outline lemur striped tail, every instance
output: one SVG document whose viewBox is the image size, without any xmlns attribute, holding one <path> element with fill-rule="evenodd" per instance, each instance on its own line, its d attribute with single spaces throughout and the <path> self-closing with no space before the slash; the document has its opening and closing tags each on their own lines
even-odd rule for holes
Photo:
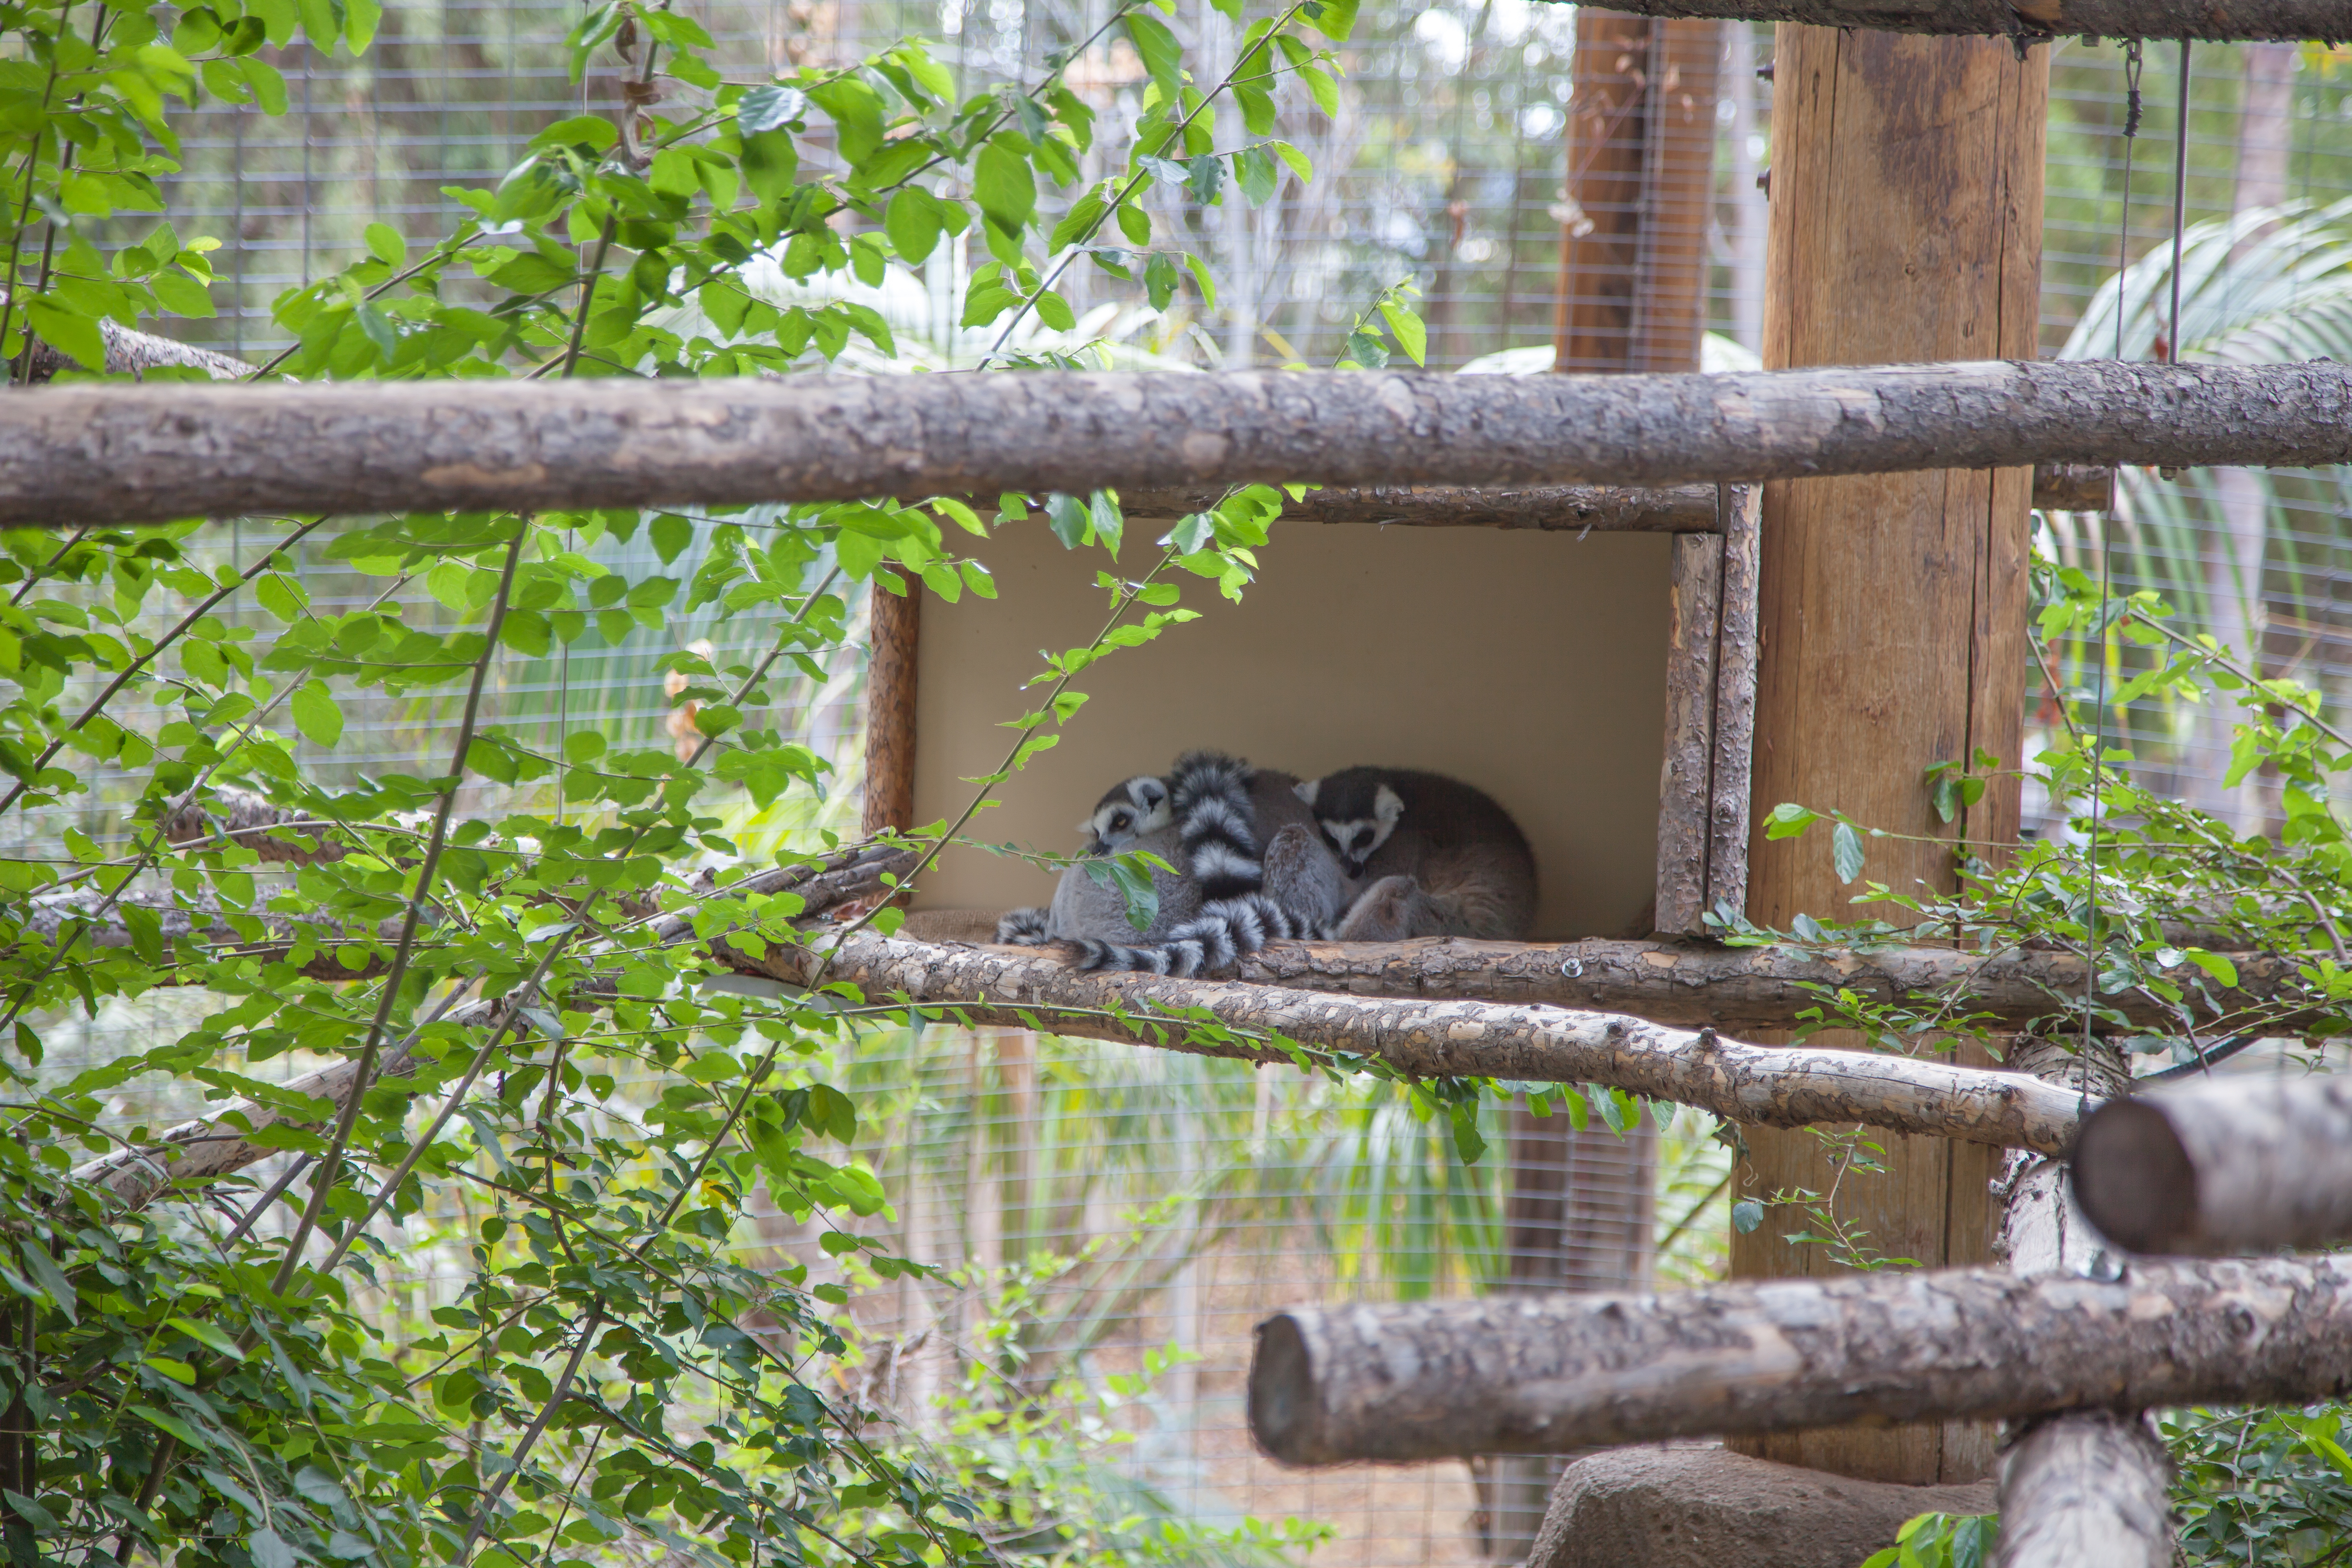
<svg viewBox="0 0 2352 1568">
<path fill-rule="evenodd" d="M 1129 946 L 1089 939 L 1080 942 L 1079 968 L 1129 970 L 1187 976 L 1204 969 L 1228 965 L 1273 940 L 1311 934 L 1310 925 L 1263 893 L 1265 874 L 1255 833 L 1250 768 L 1238 759 L 1205 750 L 1180 756 L 1171 777 L 1170 806 L 1186 858 L 1186 871 L 1200 887 L 1202 901 L 1199 913 L 1151 946 Z"/>
</svg>

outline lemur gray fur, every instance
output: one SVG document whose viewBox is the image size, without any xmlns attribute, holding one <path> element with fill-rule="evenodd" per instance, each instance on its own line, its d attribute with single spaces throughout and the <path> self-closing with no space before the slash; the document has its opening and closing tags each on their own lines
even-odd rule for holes
<svg viewBox="0 0 2352 1568">
<path fill-rule="evenodd" d="M 998 940 L 1029 946 L 1066 940 L 1077 944 L 1082 967 L 1139 969 L 1180 975 L 1226 963 L 1276 936 L 1318 934 L 1335 921 L 1352 893 L 1299 797 L 1293 774 L 1255 770 L 1222 753 L 1197 752 L 1181 756 L 1167 780 L 1139 776 L 1112 788 L 1081 826 L 1087 856 L 1146 849 L 1182 869 L 1181 877 L 1153 871 L 1160 909 L 1149 928 L 1139 934 L 1126 918 L 1124 900 L 1074 866 L 1064 872 L 1050 910 L 1016 910 L 999 922 Z"/>
<path fill-rule="evenodd" d="M 1168 781 L 1148 774 L 1130 778 L 1107 791 L 1088 816 L 1076 826 L 1081 836 L 1080 857 L 1102 857 L 1139 847 L 1172 863 L 1179 851 L 1169 803 L 1171 789 Z M 1052 908 L 1016 908 L 1000 920 L 996 933 L 998 942 L 1040 946 L 1059 937 L 1109 936 L 1092 905 L 1103 903 L 1102 916 L 1119 921 L 1121 930 L 1131 930 L 1123 918 L 1124 900 L 1117 892 L 1102 888 L 1080 868 L 1070 868 L 1060 879 Z M 1183 919 L 1197 913 L 1198 897 L 1182 898 L 1193 889 L 1156 870 L 1153 874 L 1161 914 L 1152 929 L 1160 928 L 1171 909 L 1181 904 Z M 1097 898 L 1086 899 L 1081 889 L 1092 889 Z"/>
<path fill-rule="evenodd" d="M 1500 940 L 1525 940 L 1536 916 L 1538 884 L 1534 858 L 1525 836 L 1502 806 L 1476 788 L 1440 773 L 1360 765 L 1296 786 L 1338 853 L 1343 873 L 1360 891 L 1328 933 L 1341 941 L 1392 941 L 1422 936 L 1459 935 Z"/>
</svg>

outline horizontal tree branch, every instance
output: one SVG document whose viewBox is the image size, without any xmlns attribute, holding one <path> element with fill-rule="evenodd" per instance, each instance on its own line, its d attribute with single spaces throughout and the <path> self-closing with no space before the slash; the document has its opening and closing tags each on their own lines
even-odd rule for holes
<svg viewBox="0 0 2352 1568">
<path fill-rule="evenodd" d="M 1612 0 L 1612 8 L 1641 16 L 1777 22 L 1936 35 L 1990 35 L 2025 38 L 2066 35 L 2172 40 L 2186 37 L 2200 41 L 2342 39 L 2352 37 L 2352 21 L 2338 0 Z"/>
<path fill-rule="evenodd" d="M 401 921 L 389 919 L 363 936 L 327 921 L 310 921 L 256 911 L 267 933 L 259 940 L 250 940 L 232 927 L 217 908 L 189 909 L 144 898 L 121 900 L 108 915 L 92 923 L 87 917 L 103 897 L 91 891 L 74 895 L 39 899 L 27 905 L 18 936 L 54 944 L 68 928 L 79 927 L 77 945 L 103 952 L 137 952 L 141 940 L 122 913 L 128 908 L 152 923 L 152 937 L 168 950 L 187 942 L 213 950 L 229 950 L 264 963 L 286 961 L 305 938 L 316 951 L 297 971 L 308 978 L 331 982 L 372 979 L 384 973 L 384 961 L 373 952 L 356 966 L 344 964 L 338 950 L 357 942 L 387 943 L 396 939 Z"/>
<path fill-rule="evenodd" d="M 1747 1029 L 1791 1027 L 1822 1000 L 1806 984 L 1852 990 L 1865 1000 L 1885 1005 L 1951 991 L 1957 1014 L 1987 1013 L 1998 1023 L 2022 1023 L 2059 1013 L 2083 994 L 2084 963 L 2074 953 L 2012 949 L 1994 956 L 1927 945 L 1868 950 L 1716 946 L 1699 942 L 1599 940 L 1528 944 L 1433 937 L 1395 943 L 1275 942 L 1243 959 L 1238 976 L 1253 983 L 1362 994 L 1544 1004 L 1633 1013 L 1659 1023 Z M 2238 966 L 2238 985 L 2212 991 L 2226 1014 L 2263 1008 L 2265 1026 L 2289 1027 L 2305 1015 L 2284 1007 L 2305 990 L 2294 956 L 2242 952 L 2227 954 Z M 2135 990 L 2098 998 L 2135 1025 L 2177 1026 L 2177 1016 L 2154 998 Z"/>
<path fill-rule="evenodd" d="M 301 1101 L 296 1098 L 273 1103 L 242 1099 L 219 1111 L 178 1125 L 147 1144 L 117 1152 L 77 1167 L 76 1177 L 101 1184 L 129 1207 L 142 1207 L 177 1182 L 201 1183 L 232 1175 L 282 1151 L 282 1144 L 264 1135 L 289 1117 L 281 1105 Z M 730 898 L 794 891 L 806 901 L 803 918 L 812 920 L 887 889 L 883 878 L 906 876 L 919 858 L 912 851 L 859 845 L 819 863 L 772 868 L 719 889 L 712 877 L 701 888 L 708 895 Z M 278 1093 L 286 1097 L 311 1097 L 328 1107 L 316 1120 L 293 1117 L 298 1125 L 312 1128 L 335 1118 L 351 1092 L 354 1063 L 347 1058 L 290 1080 Z M 415 1037 L 406 1037 L 382 1056 L 373 1075 L 376 1092 L 414 1093 L 407 1080 L 415 1058 Z M 509 1000 L 497 998 L 457 1007 L 446 1021 L 459 1029 L 499 1028 L 509 1021 Z M 656 942 L 692 941 L 692 913 L 677 911 L 654 921 L 650 929 Z M 566 994 L 562 1008 L 582 1009 L 604 1005 L 616 992 L 593 986 Z M 400 922 L 386 921 L 387 942 Z M 245 815 L 248 807 L 233 805 L 233 815 Z"/>
<path fill-rule="evenodd" d="M 55 386 L 0 404 L 0 525 L 53 524 L 252 513 L 709 504 L 1120 488 L 1194 489 L 1256 480 L 1365 486 L 1664 485 L 1868 472 L 2079 463 L 2319 465 L 2352 459 L 2352 368 L 2327 362 L 2246 367 L 2075 362 L 1981 362 L 1715 374 L 1459 376 L 1381 373 L 1031 374 L 1015 376 L 805 376 L 786 380 L 388 383 L 287 386 Z"/>
<path fill-rule="evenodd" d="M 2334 1074 L 2295 1078 L 2195 1078 L 2098 1107 L 2085 1122 L 2074 1158 L 2075 1185 L 2084 1212 L 2101 1234 L 2136 1252 L 2209 1255 L 2333 1246 L 2352 1240 L 2352 1080 Z"/>
<path fill-rule="evenodd" d="M 1453 1458 L 1496 1453 L 1561 1452 L 1688 1436 L 1752 1434 L 1853 1423 L 2036 1415 L 2074 1409 L 2141 1409 L 2201 1403 L 2304 1405 L 2352 1392 L 2352 1258 L 2147 1263 L 2112 1281 L 2060 1274 L 2021 1278 L 2001 1269 L 1859 1273 L 1823 1279 L 1757 1281 L 1650 1296 L 1575 1295 L 1500 1297 L 1479 1301 L 1295 1309 L 1260 1324 L 1248 1394 L 1252 1432 L 1267 1453 L 1291 1465 Z"/>
<path fill-rule="evenodd" d="M 104 351 L 104 363 L 95 367 L 83 367 L 38 337 L 28 340 L 27 381 L 36 384 L 50 382 L 59 373 L 80 368 L 96 369 L 107 374 L 142 376 L 150 370 L 164 367 L 200 369 L 215 381 L 235 381 L 249 376 L 255 367 L 234 356 L 123 326 L 102 317 L 98 323 Z M 0 302 L 8 299 L 8 289 L 0 287 Z"/>
<path fill-rule="evenodd" d="M 870 997 L 903 997 L 917 1005 L 953 1005 L 955 1017 L 1275 1064 L 1292 1059 L 1273 1047 L 1190 1039 L 1182 1017 L 1192 1010 L 1246 1035 L 1278 1035 L 1316 1051 L 1374 1058 L 1412 1077 L 1480 1077 L 1549 1083 L 1595 1083 L 1704 1110 L 1736 1121 L 1780 1126 L 1850 1122 L 2054 1152 L 2069 1144 L 2078 1107 L 2075 1096 L 2026 1077 L 1876 1053 L 1749 1045 L 1611 1013 L 1416 998 L 1365 998 L 1230 982 L 1081 971 L 1035 950 L 938 945 L 862 934 L 830 951 L 826 978 L 854 982 Z M 775 948 L 755 963 L 737 957 L 736 966 L 801 984 L 816 973 L 817 952 Z"/>
</svg>

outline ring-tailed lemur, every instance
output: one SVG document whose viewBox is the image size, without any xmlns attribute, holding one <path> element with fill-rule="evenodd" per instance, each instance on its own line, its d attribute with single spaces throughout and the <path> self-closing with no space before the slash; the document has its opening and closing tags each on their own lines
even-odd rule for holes
<svg viewBox="0 0 2352 1568">
<path fill-rule="evenodd" d="M 1522 832 L 1501 805 L 1475 787 L 1440 774 L 1412 770 L 1360 766 L 1298 784 L 1297 795 L 1309 806 L 1338 853 L 1345 875 L 1363 889 L 1330 932 L 1342 941 L 1391 941 L 1427 935 L 1459 935 L 1523 941 L 1535 919 L 1538 886 L 1534 856 Z"/>
<path fill-rule="evenodd" d="M 998 941 L 1032 946 L 1064 939 L 1077 944 L 1081 967 L 1143 970 L 1181 975 L 1226 963 L 1277 936 L 1318 934 L 1345 908 L 1349 894 L 1335 858 L 1318 839 L 1290 774 L 1255 771 L 1223 753 L 1197 752 L 1181 756 L 1168 779 L 1138 778 L 1113 788 L 1081 828 L 1092 855 L 1134 848 L 1152 850 L 1184 868 L 1179 879 L 1156 872 L 1161 911 L 1140 942 L 1130 937 L 1122 900 L 1076 868 L 1065 871 L 1051 910 L 1013 910 L 999 923 Z M 1275 828 L 1263 858 L 1256 847 L 1268 827 Z M 1138 808 L 1133 822 L 1121 822 L 1128 807 Z"/>
<path fill-rule="evenodd" d="M 1080 857 L 1103 857 L 1124 851 L 1148 837 L 1163 834 L 1171 825 L 1169 784 L 1148 773 L 1127 780 L 1107 791 L 1088 816 L 1076 826 L 1082 837 Z M 1040 946 L 1055 939 L 1051 910 L 1025 907 L 1010 911 L 999 921 L 995 938 L 1000 943 Z M 1172 848 L 1172 845 L 1151 845 L 1151 849 Z"/>
</svg>

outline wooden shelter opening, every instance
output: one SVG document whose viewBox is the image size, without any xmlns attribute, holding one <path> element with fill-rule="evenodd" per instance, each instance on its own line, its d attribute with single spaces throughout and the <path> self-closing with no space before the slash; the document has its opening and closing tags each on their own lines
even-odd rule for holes
<svg viewBox="0 0 2352 1568">
<path fill-rule="evenodd" d="M 1618 491 L 1564 487 L 1539 492 L 1314 492 L 1278 522 L 1259 578 L 1237 605 L 1190 579 L 1183 601 L 1202 617 L 1089 668 L 1076 684 L 1092 699 L 974 822 L 973 837 L 1064 855 L 1076 847 L 1075 825 L 1118 780 L 1165 770 L 1180 750 L 1212 746 L 1307 778 L 1362 762 L 1436 770 L 1485 788 L 1515 816 L 1536 850 L 1542 888 L 1534 940 L 1690 931 L 1714 898 L 1741 899 L 1753 567 L 1737 567 L 1729 681 L 1720 680 L 1726 555 L 1753 562 L 1744 488 Z M 1035 704 L 1021 685 L 1040 668 L 1039 652 L 1084 646 L 1100 626 L 1099 554 L 1066 550 L 1035 520 L 1003 530 L 978 552 L 995 577 L 1000 604 L 877 603 L 876 667 L 869 691 L 868 826 L 950 820 L 1009 745 L 1003 721 Z M 1051 901 L 1054 874 L 1015 858 L 960 847 L 945 852 L 913 900 L 924 930 L 972 936 L 1006 909 Z M 1181 498 L 1129 498 L 1129 550 L 1143 550 L 1185 509 Z M 1727 846 L 1710 880 L 1711 837 Z"/>
</svg>

